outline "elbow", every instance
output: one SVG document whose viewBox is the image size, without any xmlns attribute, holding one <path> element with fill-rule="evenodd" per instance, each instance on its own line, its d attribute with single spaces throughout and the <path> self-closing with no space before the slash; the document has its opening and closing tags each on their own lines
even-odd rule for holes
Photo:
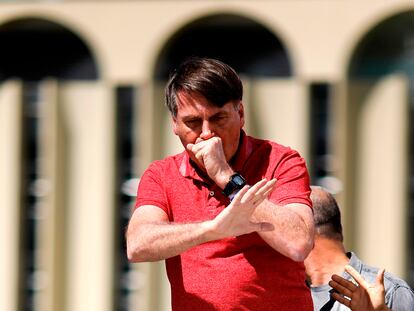
<svg viewBox="0 0 414 311">
<path fill-rule="evenodd" d="M 126 245 L 126 253 L 128 261 L 132 263 L 151 262 L 160 260 L 159 255 L 156 251 L 153 246 L 155 240 L 149 239 L 145 236 L 141 230 L 136 229 L 134 230 L 127 230 L 125 235 Z"/>
<path fill-rule="evenodd" d="M 292 250 L 291 251 L 289 255 L 289 256 L 293 261 L 298 262 L 303 262 L 306 258 L 310 252 L 310 249 L 309 251 L 306 249 L 298 249 L 300 248 Z"/>
<path fill-rule="evenodd" d="M 149 261 L 146 254 L 147 253 L 144 247 L 143 246 L 136 237 L 132 238 L 127 233 L 126 236 L 126 252 L 127 258 L 129 262 L 134 263 Z"/>
<path fill-rule="evenodd" d="M 311 251 L 313 247 L 313 239 L 309 239 L 296 244 L 296 246 L 291 248 L 288 256 L 294 261 L 299 262 L 303 262 L 307 257 Z"/>
<path fill-rule="evenodd" d="M 127 246 L 126 250 L 128 261 L 132 263 L 141 262 L 142 262 L 142 257 L 141 259 L 140 251 L 136 248 L 138 247 L 133 247 L 127 240 Z"/>
<path fill-rule="evenodd" d="M 130 263 L 133 263 L 140 262 L 139 259 L 139 257 L 135 251 L 130 248 L 127 247 L 127 258 Z"/>
<path fill-rule="evenodd" d="M 138 245 L 130 245 L 132 244 L 127 242 L 127 251 L 126 249 L 127 257 L 129 262 L 134 263 L 144 262 L 151 261 L 146 254 L 145 250 L 141 247 Z"/>
<path fill-rule="evenodd" d="M 303 234 L 296 242 L 291 250 L 291 254 L 290 258 L 293 260 L 297 262 L 302 262 L 305 260 L 312 250 L 314 246 L 314 238 L 315 234 L 313 221 L 311 221 L 307 227 L 307 229 Z"/>
<path fill-rule="evenodd" d="M 132 263 L 151 262 L 159 261 L 160 260 L 164 258 L 160 258 L 159 254 L 155 252 L 154 251 L 149 245 L 150 244 L 140 242 L 138 238 L 133 240 L 127 240 L 126 251 L 128 261 Z"/>
</svg>

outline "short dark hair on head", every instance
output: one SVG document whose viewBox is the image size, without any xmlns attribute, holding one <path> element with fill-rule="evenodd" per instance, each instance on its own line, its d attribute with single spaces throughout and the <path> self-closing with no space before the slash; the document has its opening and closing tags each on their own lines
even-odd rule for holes
<svg viewBox="0 0 414 311">
<path fill-rule="evenodd" d="M 197 93 L 203 96 L 212 104 L 218 107 L 222 107 L 227 103 L 233 101 L 238 101 L 242 100 L 243 92 L 242 82 L 236 72 L 228 65 L 218 60 L 207 58 L 192 57 L 183 62 L 177 69 L 172 72 L 165 88 L 165 103 L 171 114 L 175 117 L 177 114 L 177 95 L 179 92 L 192 93 Z"/>
<path fill-rule="evenodd" d="M 311 198 L 313 206 L 314 220 L 316 232 L 320 235 L 325 237 L 331 239 L 337 240 L 343 242 L 343 237 L 340 210 L 336 201 L 332 194 L 325 190 L 321 187 L 315 186 L 311 186 Z"/>
</svg>

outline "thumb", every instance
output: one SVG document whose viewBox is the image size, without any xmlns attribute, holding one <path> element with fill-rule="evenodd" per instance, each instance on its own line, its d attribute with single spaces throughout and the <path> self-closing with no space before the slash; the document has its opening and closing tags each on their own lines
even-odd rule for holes
<svg viewBox="0 0 414 311">
<path fill-rule="evenodd" d="M 253 231 L 259 232 L 270 231 L 274 230 L 274 226 L 270 223 L 266 222 L 261 222 L 257 223 L 251 222 L 251 225 L 253 229 Z"/>
<path fill-rule="evenodd" d="M 376 284 L 381 285 L 385 284 L 384 283 L 384 276 L 385 270 L 386 269 L 382 268 L 381 269 L 380 268 L 376 277 Z"/>
</svg>

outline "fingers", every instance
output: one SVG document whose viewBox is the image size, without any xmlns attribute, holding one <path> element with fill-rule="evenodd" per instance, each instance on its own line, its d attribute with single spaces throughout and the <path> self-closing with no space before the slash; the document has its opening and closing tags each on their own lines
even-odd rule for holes
<svg viewBox="0 0 414 311">
<path fill-rule="evenodd" d="M 338 275 L 334 275 L 336 274 L 332 275 L 332 281 L 333 281 L 344 287 L 350 289 L 348 290 L 354 291 L 359 287 L 351 281 L 344 278 Z"/>
<path fill-rule="evenodd" d="M 236 195 L 235 199 L 242 204 L 250 203 L 254 206 L 259 205 L 263 200 L 267 198 L 271 191 L 273 190 L 276 183 L 276 178 L 269 181 L 265 180 L 267 179 L 262 179 L 254 185 L 250 187 L 247 191 L 241 191 Z"/>
<path fill-rule="evenodd" d="M 244 195 L 240 198 L 240 202 L 242 203 L 246 203 L 251 202 L 254 206 L 259 199 L 259 194 L 258 194 L 262 187 L 264 187 L 266 184 L 266 179 L 262 179 L 262 180 L 258 182 L 254 185 L 250 187 L 249 188 L 245 195 Z"/>
<path fill-rule="evenodd" d="M 271 193 L 269 192 L 273 191 L 275 185 L 277 180 L 275 178 L 267 182 L 264 186 L 260 188 L 256 194 L 256 195 L 260 195 L 264 197 L 266 197 Z M 265 178 L 264 180 L 266 180 Z"/>
<path fill-rule="evenodd" d="M 376 284 L 381 285 L 379 286 L 384 286 L 384 278 L 385 270 L 386 269 L 382 268 L 381 269 L 380 268 L 376 277 Z"/>
<path fill-rule="evenodd" d="M 235 196 L 232 202 L 233 203 L 240 203 L 241 200 L 248 191 L 249 191 L 250 187 L 250 186 L 247 185 L 243 187 Z"/>
<path fill-rule="evenodd" d="M 358 289 L 357 285 L 350 281 L 345 279 L 340 276 L 334 274 L 331 278 L 333 279 L 329 282 L 329 286 L 331 286 L 334 290 L 332 294 L 331 294 L 334 299 L 341 303 L 350 308 L 351 304 L 351 302 L 350 298 L 352 298 L 353 294 L 354 291 Z"/>
<path fill-rule="evenodd" d="M 345 279 L 337 275 L 332 275 L 332 279 L 329 283 L 330 286 L 336 291 L 340 294 L 348 297 L 352 297 L 352 293 L 356 290 L 357 290 L 357 286 L 352 282 Z"/>
<path fill-rule="evenodd" d="M 351 275 L 358 284 L 364 286 L 362 287 L 366 287 L 370 284 L 367 284 L 366 280 L 351 266 L 350 265 L 346 265 L 345 267 L 345 271 Z"/>
<path fill-rule="evenodd" d="M 190 144 L 192 143 L 188 144 L 187 143 L 186 149 L 191 152 L 194 156 L 201 166 L 204 166 L 203 158 L 203 154 L 195 144 Z"/>
<path fill-rule="evenodd" d="M 218 137 L 212 137 L 208 139 L 197 139 L 195 143 L 190 143 L 186 145 L 187 150 L 188 150 L 195 154 L 199 153 L 205 148 L 209 146 L 217 144 L 221 145 L 221 139 Z"/>
<path fill-rule="evenodd" d="M 257 232 L 270 231 L 274 230 L 274 226 L 270 223 L 265 222 L 255 223 L 251 222 L 252 228 L 252 232 Z"/>
<path fill-rule="evenodd" d="M 332 292 L 332 297 L 336 300 L 342 304 L 343 304 L 349 308 L 351 307 L 351 301 L 350 299 L 343 296 L 335 292 L 333 294 Z"/>
</svg>

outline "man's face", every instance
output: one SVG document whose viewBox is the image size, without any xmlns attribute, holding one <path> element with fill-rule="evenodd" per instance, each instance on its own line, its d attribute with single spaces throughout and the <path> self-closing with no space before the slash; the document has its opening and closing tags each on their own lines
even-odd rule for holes
<svg viewBox="0 0 414 311">
<path fill-rule="evenodd" d="M 227 103 L 221 108 L 215 106 L 210 103 L 201 95 L 194 93 L 190 94 L 183 92 L 178 92 L 178 106 L 176 117 L 173 117 L 173 128 L 174 132 L 180 139 L 185 148 L 189 143 L 196 144 L 199 142 L 216 136 L 221 138 L 223 145 L 223 149 L 228 162 L 234 155 L 238 148 L 240 135 L 240 131 L 244 125 L 244 112 L 243 105 L 240 101 L 236 106 L 231 102 Z"/>
</svg>

